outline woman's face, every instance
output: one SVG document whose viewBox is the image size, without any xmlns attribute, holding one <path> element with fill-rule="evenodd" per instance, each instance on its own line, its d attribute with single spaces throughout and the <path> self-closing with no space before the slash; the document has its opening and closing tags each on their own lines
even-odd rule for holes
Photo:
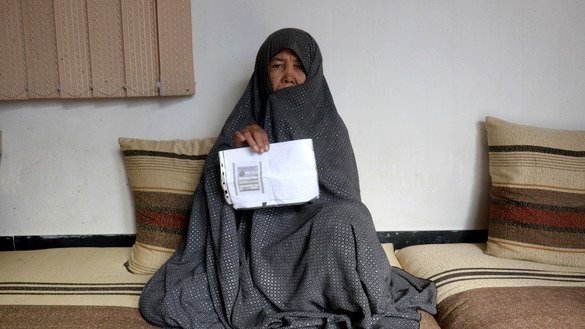
<svg viewBox="0 0 585 329">
<path fill-rule="evenodd" d="M 273 92 L 289 87 L 302 84 L 306 81 L 306 74 L 302 63 L 294 51 L 288 49 L 284 49 L 275 55 L 269 62 L 269 75 L 272 85 Z"/>
</svg>

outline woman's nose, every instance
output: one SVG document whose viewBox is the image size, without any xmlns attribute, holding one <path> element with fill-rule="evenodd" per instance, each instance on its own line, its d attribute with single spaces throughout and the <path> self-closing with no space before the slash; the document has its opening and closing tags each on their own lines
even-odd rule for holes
<svg viewBox="0 0 585 329">
<path fill-rule="evenodd" d="M 289 83 L 294 83 L 295 81 L 295 76 L 294 69 L 290 67 L 286 67 L 283 76 L 283 81 Z"/>
</svg>

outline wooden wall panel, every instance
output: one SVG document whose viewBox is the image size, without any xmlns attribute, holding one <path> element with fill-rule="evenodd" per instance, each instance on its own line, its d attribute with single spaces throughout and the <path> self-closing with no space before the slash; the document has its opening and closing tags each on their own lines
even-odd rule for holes
<svg viewBox="0 0 585 329">
<path fill-rule="evenodd" d="M 83 98 L 92 97 L 91 86 L 91 77 L 88 34 L 87 13 L 86 2 L 77 0 L 55 0 L 55 20 L 57 40 L 57 46 L 61 95 L 62 98 Z"/>
<path fill-rule="evenodd" d="M 191 0 L 0 0 L 0 100 L 9 100 L 33 98 L 62 98 L 129 97 L 193 95 L 195 91 L 191 20 Z"/>
<path fill-rule="evenodd" d="M 124 44 L 126 84 L 128 96 L 153 96 L 158 95 L 158 90 L 157 86 L 159 78 L 159 66 L 156 18 L 156 0 L 135 1 L 131 0 L 122 0 L 123 38 Z"/>
<path fill-rule="evenodd" d="M 29 98 L 54 98 L 59 97 L 58 89 L 59 79 L 55 27 L 54 4 L 54 0 L 23 0 L 23 14 L 24 30 L 26 50 L 26 61 Z"/>
<path fill-rule="evenodd" d="M 22 3 L 18 0 L 0 0 L 0 97 L 10 100 L 23 99 L 27 99 L 26 86 L 26 73 L 25 58 L 24 35 L 22 19 Z"/>
<path fill-rule="evenodd" d="M 191 0 L 174 0 L 170 1 L 157 1 L 158 21 L 158 32 L 160 47 L 160 67 L 161 95 L 165 96 L 174 95 L 193 95 L 195 90 L 192 44 L 191 17 Z"/>
<path fill-rule="evenodd" d="M 124 86 L 125 79 L 124 68 L 124 55 L 123 50 L 121 5 L 119 0 L 87 0 L 88 12 L 91 70 L 93 93 L 94 97 L 126 97 L 126 92 Z"/>
</svg>

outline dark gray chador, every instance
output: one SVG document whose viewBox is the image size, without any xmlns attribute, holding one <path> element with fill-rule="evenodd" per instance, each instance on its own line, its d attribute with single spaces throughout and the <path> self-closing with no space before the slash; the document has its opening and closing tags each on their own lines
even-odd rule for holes
<svg viewBox="0 0 585 329">
<path fill-rule="evenodd" d="M 196 190 L 186 241 L 145 286 L 140 303 L 142 314 L 150 322 L 159 326 L 192 328 L 419 328 L 417 307 L 435 313 L 435 288 L 432 283 L 414 277 L 398 269 L 390 267 L 376 235 L 370 213 L 361 202 L 357 169 L 347 130 L 336 109 L 323 73 L 322 58 L 317 44 L 309 34 L 297 29 L 283 29 L 271 34 L 259 50 L 253 75 L 244 93 L 226 122 L 206 162 L 201 182 Z M 271 143 L 306 138 L 313 138 L 318 169 L 320 193 L 319 199 L 306 205 L 236 211 L 224 201 L 220 184 L 218 151 L 231 148 L 235 131 L 255 122 L 266 130 Z M 307 79 L 303 84 L 273 92 L 268 75 L 268 63 L 275 54 L 286 48 L 293 50 L 299 57 L 305 68 Z"/>
</svg>

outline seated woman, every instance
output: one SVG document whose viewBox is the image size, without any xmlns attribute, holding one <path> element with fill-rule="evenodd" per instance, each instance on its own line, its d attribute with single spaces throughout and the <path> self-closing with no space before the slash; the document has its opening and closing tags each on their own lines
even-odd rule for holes
<svg viewBox="0 0 585 329">
<path fill-rule="evenodd" d="M 433 284 L 390 266 L 378 240 L 370 213 L 361 201 L 356 163 L 346 127 L 338 114 L 324 76 L 320 50 L 314 39 L 304 31 L 289 28 L 277 31 L 268 37 L 259 50 L 254 71 L 245 91 L 229 117 L 207 159 L 201 181 L 196 191 L 187 235 L 184 243 L 143 289 L 140 309 L 148 321 L 159 326 L 194 328 L 419 328 L 417 308 L 435 313 L 435 288 Z M 280 142 L 312 137 L 318 170 L 320 195 L 315 201 L 302 205 L 246 210 L 235 210 L 225 202 L 220 184 L 218 152 L 233 147 L 250 147 L 257 152 L 269 152 L 270 143 Z"/>
</svg>

